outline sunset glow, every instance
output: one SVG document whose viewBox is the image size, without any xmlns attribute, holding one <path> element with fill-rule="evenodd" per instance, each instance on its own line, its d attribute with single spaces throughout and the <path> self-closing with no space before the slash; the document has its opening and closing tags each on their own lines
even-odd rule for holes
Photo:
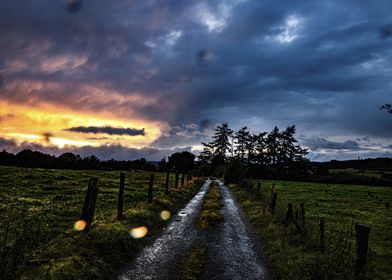
<svg viewBox="0 0 392 280">
<path fill-rule="evenodd" d="M 160 134 L 161 129 L 164 125 L 156 122 L 146 121 L 138 119 L 125 119 L 115 116 L 72 111 L 65 108 L 59 108 L 52 105 L 44 104 L 33 108 L 29 106 L 17 105 L 0 101 L 0 115 L 6 116 L 7 120 L 6 124 L 0 127 L 0 136 L 7 139 L 13 139 L 20 143 L 27 141 L 40 144 L 44 146 L 55 146 L 61 148 L 67 146 L 93 146 L 119 144 L 125 147 L 142 147 L 154 141 Z M 89 126 L 100 127 L 107 126 L 117 128 L 135 128 L 140 129 L 144 128 L 146 135 L 111 135 L 104 133 L 82 133 L 65 130 L 77 126 L 91 127 Z"/>
</svg>

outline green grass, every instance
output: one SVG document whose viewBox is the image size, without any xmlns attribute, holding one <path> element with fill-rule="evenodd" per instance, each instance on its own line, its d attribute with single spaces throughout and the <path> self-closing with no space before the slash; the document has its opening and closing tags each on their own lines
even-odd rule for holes
<svg viewBox="0 0 392 280">
<path fill-rule="evenodd" d="M 242 204 L 249 219 L 265 242 L 267 256 L 277 279 L 312 279 L 316 274 L 319 279 L 322 272 L 331 279 L 352 278 L 351 272 L 355 254 L 354 247 L 355 243 L 354 226 L 356 222 L 365 223 L 371 226 L 369 245 L 371 261 L 368 275 L 375 279 L 389 279 L 392 274 L 392 208 L 387 209 L 386 203 L 392 203 L 392 189 L 387 187 L 372 187 L 353 185 L 343 185 L 278 181 L 274 181 L 278 194 L 278 213 L 274 220 L 268 210 L 271 194 L 271 188 L 273 181 L 263 181 L 261 195 L 246 192 L 237 186 L 229 186 Z M 305 237 L 298 236 L 293 228 L 285 229 L 282 223 L 283 215 L 289 202 L 293 204 L 294 212 L 302 201 L 305 205 L 307 226 L 309 235 Z M 318 227 L 319 216 L 325 217 L 326 243 L 326 251 L 322 254 L 318 248 Z"/>
<path fill-rule="evenodd" d="M 202 229 L 211 229 L 224 220 L 223 216 L 220 212 L 222 205 L 222 201 L 221 203 L 222 196 L 219 190 L 216 182 L 212 182 L 209 190 L 205 197 L 202 210 L 197 220 L 197 226 Z"/>
<path fill-rule="evenodd" d="M 45 275 L 49 279 L 106 279 L 132 258 L 165 223 L 159 215 L 162 210 L 168 210 L 173 214 L 194 195 L 201 182 L 189 185 L 183 190 L 174 190 L 174 173 L 170 179 L 171 192 L 167 195 L 164 194 L 165 173 L 155 173 L 154 190 L 154 201 L 151 205 L 146 202 L 149 176 L 151 172 L 141 173 L 126 173 L 124 208 L 124 220 L 116 221 L 117 201 L 120 171 L 102 171 L 88 170 L 84 171 L 35 169 L 25 168 L 0 167 L 0 260 L 2 267 L 0 278 L 42 279 Z M 99 193 L 97 202 L 93 229 L 86 233 L 73 230 L 74 223 L 79 219 L 88 182 L 90 177 L 98 177 Z M 149 232 L 146 238 L 134 239 L 130 237 L 129 230 L 135 226 L 148 226 Z M 6 246 L 3 245 L 7 233 Z"/>
<path fill-rule="evenodd" d="M 207 249 L 204 247 L 194 247 L 189 253 L 186 257 L 181 267 L 181 279 L 186 280 L 195 280 L 200 279 L 201 273 L 202 275 L 202 270 L 206 260 Z"/>
</svg>

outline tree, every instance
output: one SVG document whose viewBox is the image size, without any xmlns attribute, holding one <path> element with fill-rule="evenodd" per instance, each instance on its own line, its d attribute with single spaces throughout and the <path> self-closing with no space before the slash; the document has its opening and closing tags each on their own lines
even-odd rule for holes
<svg viewBox="0 0 392 280">
<path fill-rule="evenodd" d="M 198 157 L 201 162 L 204 163 L 210 164 L 213 158 L 213 155 L 214 153 L 212 145 L 210 143 L 206 143 L 202 142 L 203 150 Z"/>
<path fill-rule="evenodd" d="M 234 133 L 234 138 L 236 146 L 236 154 L 240 159 L 242 164 L 244 164 L 244 160 L 246 149 L 247 143 L 249 140 L 250 133 L 247 128 L 246 126 L 244 127 L 243 127 Z"/>
<path fill-rule="evenodd" d="M 229 138 L 232 136 L 233 132 L 228 126 L 228 123 L 223 123 L 215 129 L 215 134 L 213 135 L 213 139 L 214 139 L 210 144 L 213 149 L 214 153 L 213 151 L 214 156 L 218 155 L 226 159 L 226 155 L 228 151 L 229 152 L 231 147 Z"/>
<path fill-rule="evenodd" d="M 187 151 L 184 151 L 180 153 L 175 153 L 170 156 L 169 157 L 168 162 L 168 166 L 176 171 L 185 172 L 187 172 L 193 169 L 194 165 L 194 163 L 195 155 Z"/>
<path fill-rule="evenodd" d="M 255 159 L 256 163 L 260 165 L 264 165 L 268 164 L 268 153 L 267 155 L 268 149 L 266 135 L 268 134 L 267 132 L 263 132 L 256 135 L 254 135 L 254 139 L 255 143 L 254 142 L 255 155 Z"/>
<path fill-rule="evenodd" d="M 267 135 L 266 144 L 267 142 L 267 152 L 269 163 L 273 164 L 274 166 L 278 161 L 278 154 L 280 143 L 279 141 L 280 137 L 280 132 L 278 127 L 276 125 L 271 132 Z"/>
</svg>

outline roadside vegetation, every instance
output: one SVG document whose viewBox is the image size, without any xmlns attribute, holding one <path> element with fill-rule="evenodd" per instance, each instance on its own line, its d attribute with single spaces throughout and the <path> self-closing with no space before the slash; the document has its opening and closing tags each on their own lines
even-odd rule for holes
<svg viewBox="0 0 392 280">
<path fill-rule="evenodd" d="M 124 217 L 121 221 L 116 219 L 119 176 L 119 171 L 73 170 L 57 170 L 5 167 L 0 167 L 0 239 L 1 243 L 0 258 L 1 266 L 0 279 L 108 279 L 133 258 L 138 251 L 145 246 L 167 221 L 169 214 L 162 215 L 162 211 L 169 211 L 172 215 L 192 198 L 204 181 L 197 180 L 181 189 L 174 189 L 174 173 L 170 178 L 170 192 L 165 196 L 165 173 L 155 173 L 154 192 L 154 203 L 147 203 L 147 195 L 149 172 L 127 172 L 125 182 Z M 89 232 L 77 231 L 79 225 L 74 223 L 79 220 L 88 183 L 89 177 L 98 177 L 99 190 L 93 227 Z M 141 231 L 136 237 L 147 235 L 143 238 L 132 238 L 130 234 L 133 227 Z"/>
<path fill-rule="evenodd" d="M 207 249 L 204 247 L 194 247 L 186 257 L 186 258 L 181 267 L 181 279 L 186 280 L 195 280 L 200 279 L 201 273 L 202 275 L 202 270 L 206 260 Z"/>
<path fill-rule="evenodd" d="M 245 187 L 240 184 L 230 184 L 229 187 L 241 204 L 250 222 L 264 242 L 266 256 L 275 279 L 355 279 L 354 270 L 354 265 L 356 253 L 354 223 L 358 222 L 367 224 L 371 227 L 369 241 L 369 254 L 368 265 L 365 270 L 357 279 L 388 279 L 392 273 L 391 261 L 392 257 L 392 213 L 389 205 L 392 200 L 392 194 L 389 187 L 371 187 L 352 185 L 325 184 L 282 181 L 262 181 L 260 191 L 258 193 L 257 182 L 253 182 L 253 187 Z M 298 209 L 301 202 L 305 205 L 306 217 L 305 233 L 301 233 L 293 224 L 285 225 L 284 221 L 288 203 L 292 203 L 294 212 Z M 270 208 L 271 202 L 271 187 L 274 182 L 278 196 L 276 214 L 272 215 Z M 325 248 L 321 247 L 319 231 L 319 217 L 325 217 Z"/>
<path fill-rule="evenodd" d="M 224 220 L 223 216 L 220 212 L 222 205 L 222 196 L 218 188 L 217 182 L 213 181 L 210 186 L 209 190 L 205 197 L 202 210 L 197 220 L 197 226 L 201 229 L 212 229 L 216 227 L 220 223 Z"/>
</svg>

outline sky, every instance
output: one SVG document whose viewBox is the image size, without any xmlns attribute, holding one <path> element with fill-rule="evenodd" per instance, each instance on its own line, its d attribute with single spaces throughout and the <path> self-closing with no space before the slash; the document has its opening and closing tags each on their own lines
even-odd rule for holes
<svg viewBox="0 0 392 280">
<path fill-rule="evenodd" d="M 94 154 L 103 159 L 133 159 L 144 157 L 150 160 L 158 160 L 175 152 L 186 150 L 198 154 L 201 141 L 209 141 L 216 124 L 228 121 L 230 128 L 237 129 L 246 126 L 254 133 L 271 130 L 275 125 L 282 129 L 295 123 L 299 143 L 310 150 L 309 159 L 320 161 L 392 156 L 392 115 L 379 108 L 384 104 L 392 102 L 392 0 L 359 1 L 355 0 L 273 0 L 213 0 L 207 1 L 177 0 L 173 1 L 133 0 L 100 1 L 95 0 L 0 0 L 0 148 L 12 152 L 28 148 L 57 155 L 66 152 L 74 152 L 86 156 Z"/>
</svg>

